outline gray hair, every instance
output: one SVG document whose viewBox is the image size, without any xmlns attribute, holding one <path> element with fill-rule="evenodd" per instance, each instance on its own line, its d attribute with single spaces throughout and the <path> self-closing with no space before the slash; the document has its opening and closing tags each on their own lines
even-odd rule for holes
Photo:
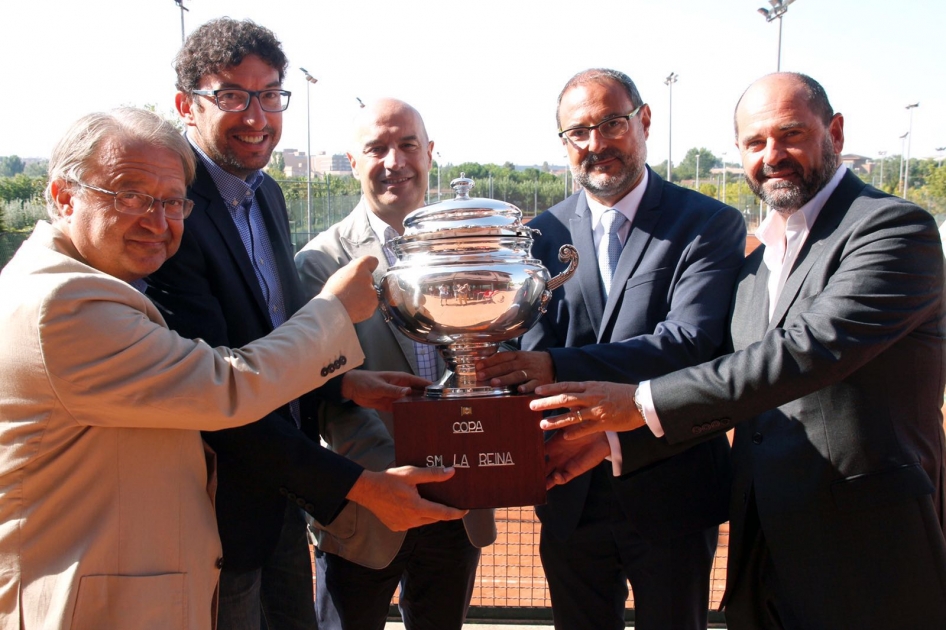
<svg viewBox="0 0 946 630">
<path fill-rule="evenodd" d="M 175 152 L 181 159 L 186 185 L 190 185 L 195 179 L 195 157 L 189 143 L 174 126 L 153 112 L 137 108 L 125 107 L 106 112 L 99 112 L 86 115 L 74 123 L 54 147 L 49 163 L 49 175 L 45 195 L 48 213 L 52 219 L 59 219 L 59 209 L 50 191 L 54 181 L 75 182 L 83 180 L 87 174 L 96 167 L 99 150 L 104 142 L 111 139 L 122 141 L 140 141 Z"/>
<path fill-rule="evenodd" d="M 636 86 L 630 77 L 624 73 L 617 70 L 605 68 L 593 68 L 579 72 L 568 81 L 558 96 L 556 110 L 556 124 L 561 130 L 561 122 L 559 116 L 561 102 L 564 95 L 570 88 L 587 83 L 605 83 L 609 81 L 616 83 L 624 89 L 635 108 L 643 104 L 643 101 Z"/>
</svg>

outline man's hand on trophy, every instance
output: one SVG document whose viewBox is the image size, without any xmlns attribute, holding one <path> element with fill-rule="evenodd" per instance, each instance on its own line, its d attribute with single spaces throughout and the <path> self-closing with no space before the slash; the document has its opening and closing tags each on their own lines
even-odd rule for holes
<svg viewBox="0 0 946 630">
<path fill-rule="evenodd" d="M 378 264 L 378 259 L 372 256 L 363 256 L 353 260 L 330 276 L 322 289 L 322 293 L 331 294 L 338 298 L 347 311 L 353 323 L 357 323 L 366 320 L 372 316 L 378 305 L 378 297 L 373 280 L 372 273 Z"/>
<path fill-rule="evenodd" d="M 444 520 L 453 520 L 461 518 L 467 514 L 468 510 L 461 510 L 423 499 L 417 491 L 416 485 L 423 483 L 443 482 L 451 478 L 455 472 L 455 468 L 425 468 L 410 466 L 403 466 L 380 472 L 364 470 L 347 495 L 348 499 L 362 505 L 369 510 L 391 530 L 400 531 Z"/>
<path fill-rule="evenodd" d="M 590 381 L 586 382 L 562 382 L 536 387 L 535 394 L 545 397 L 530 401 L 530 408 L 534 411 L 551 411 L 565 408 L 567 412 L 545 418 L 540 422 L 540 427 L 545 430 L 561 429 L 565 440 L 574 440 L 597 432 L 612 431 L 618 432 L 634 430 L 646 425 L 634 402 L 637 385 Z"/>
<path fill-rule="evenodd" d="M 411 394 L 413 390 L 420 394 L 425 386 L 432 384 L 429 380 L 408 373 L 391 371 L 376 371 L 355 369 L 348 372 L 342 377 L 341 395 L 360 406 L 382 411 L 391 411 L 393 402 Z"/>
<path fill-rule="evenodd" d="M 557 432 L 545 442 L 546 454 L 546 483 L 547 489 L 566 483 L 596 466 L 612 453 L 607 438 L 603 432 L 593 433 L 583 438 L 565 440 L 562 432 Z"/>
<path fill-rule="evenodd" d="M 476 361 L 477 381 L 489 381 L 490 385 L 494 387 L 512 385 L 518 385 L 518 393 L 531 393 L 540 385 L 552 383 L 554 379 L 554 365 L 549 353 L 542 351 L 509 351 L 498 352 L 485 359 Z"/>
</svg>

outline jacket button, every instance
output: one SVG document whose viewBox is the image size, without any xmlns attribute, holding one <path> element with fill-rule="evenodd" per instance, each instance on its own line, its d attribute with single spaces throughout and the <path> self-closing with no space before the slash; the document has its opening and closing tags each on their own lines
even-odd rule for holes
<svg viewBox="0 0 946 630">
<path fill-rule="evenodd" d="M 279 490 L 279 494 L 283 496 L 287 496 L 288 492 L 287 488 L 283 487 L 280 487 Z"/>
<path fill-rule="evenodd" d="M 326 377 L 328 374 L 328 372 L 327 368 L 322 368 L 320 372 L 320 373 L 322 377 Z"/>
<path fill-rule="evenodd" d="M 719 428 L 721 425 L 720 421 L 719 420 L 715 420 L 711 422 L 711 427 L 715 429 L 715 428 Z"/>
<path fill-rule="evenodd" d="M 339 360 L 341 365 L 343 366 L 346 365 L 347 361 L 347 358 L 343 355 L 342 355 Z"/>
<path fill-rule="evenodd" d="M 753 434 L 751 439 L 754 444 L 761 444 L 763 440 L 763 435 L 759 432 L 757 432 Z"/>
<path fill-rule="evenodd" d="M 288 500 L 293 501 L 293 502 L 296 500 L 297 496 L 296 494 L 290 492 L 287 496 Z"/>
<path fill-rule="evenodd" d="M 315 506 L 314 505 L 310 503 L 306 503 L 304 507 L 305 511 L 309 512 L 310 514 L 314 514 L 315 510 Z"/>
<path fill-rule="evenodd" d="M 335 360 L 332 365 L 336 370 L 341 368 L 342 364 L 340 360 Z"/>
<path fill-rule="evenodd" d="M 697 435 L 701 433 L 703 429 L 699 426 L 693 426 L 691 430 L 692 433 Z"/>
<path fill-rule="evenodd" d="M 224 565 L 224 561 L 223 557 L 218 557 L 215 562 L 215 567 L 218 569 L 222 569 Z"/>
</svg>

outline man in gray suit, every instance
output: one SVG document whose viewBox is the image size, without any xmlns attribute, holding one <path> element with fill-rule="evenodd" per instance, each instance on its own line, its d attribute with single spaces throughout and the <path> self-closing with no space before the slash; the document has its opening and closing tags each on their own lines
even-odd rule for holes
<svg viewBox="0 0 946 630">
<path fill-rule="evenodd" d="M 934 218 L 919 207 L 867 186 L 838 163 L 844 140 L 842 115 L 834 113 L 822 87 L 809 77 L 791 72 L 766 76 L 748 88 L 736 108 L 736 135 L 749 185 L 773 210 L 757 232 L 763 245 L 749 257 L 737 281 L 731 326 L 732 354 L 634 386 L 605 383 L 557 383 L 536 390 L 549 397 L 535 403 L 534 409 L 570 408 L 546 424 L 566 431 L 572 459 L 555 461 L 554 481 L 563 482 L 592 463 L 607 447 L 603 431 L 617 430 L 621 449 L 644 426 L 671 444 L 696 443 L 735 427 L 728 581 L 723 602 L 729 629 L 946 628 L 946 538 L 944 534 L 944 435 L 940 410 L 944 386 L 944 263 Z"/>
<path fill-rule="evenodd" d="M 460 630 L 471 598 L 481 548 L 494 542 L 496 532 L 492 510 L 471 510 L 461 523 L 438 523 L 400 532 L 391 531 L 369 512 L 352 503 L 328 526 L 315 525 L 318 539 L 316 608 L 321 629 L 383 629 L 394 590 L 400 582 L 399 606 L 408 630 Z M 331 274 L 351 260 L 372 251 L 381 262 L 374 275 L 377 283 L 395 259 L 385 242 L 402 233 L 405 216 L 423 205 L 433 147 L 419 113 L 407 103 L 385 98 L 361 110 L 349 159 L 362 185 L 363 199 L 350 215 L 306 245 L 296 256 L 297 268 L 308 296 L 318 294 Z M 394 454 L 390 413 L 373 411 L 350 403 L 323 403 L 319 413 L 320 432 L 331 448 L 371 470 L 382 470 L 392 465 Z M 444 369 L 435 347 L 416 343 L 404 336 L 378 312 L 355 330 L 366 351 L 366 366 L 372 370 L 410 372 L 433 381 Z"/>
</svg>

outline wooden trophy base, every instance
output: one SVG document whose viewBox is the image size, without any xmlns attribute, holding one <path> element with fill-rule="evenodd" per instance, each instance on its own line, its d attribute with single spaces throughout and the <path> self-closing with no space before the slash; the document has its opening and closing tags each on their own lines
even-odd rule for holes
<svg viewBox="0 0 946 630">
<path fill-rule="evenodd" d="M 422 467 L 456 467 L 456 474 L 447 482 L 423 484 L 417 487 L 424 498 L 462 509 L 540 505 L 546 502 L 544 437 L 539 425 L 541 413 L 530 410 L 528 404 L 534 397 L 513 395 L 497 397 L 432 399 L 424 397 L 407 397 L 394 403 L 393 408 L 396 465 L 412 465 Z"/>
</svg>

